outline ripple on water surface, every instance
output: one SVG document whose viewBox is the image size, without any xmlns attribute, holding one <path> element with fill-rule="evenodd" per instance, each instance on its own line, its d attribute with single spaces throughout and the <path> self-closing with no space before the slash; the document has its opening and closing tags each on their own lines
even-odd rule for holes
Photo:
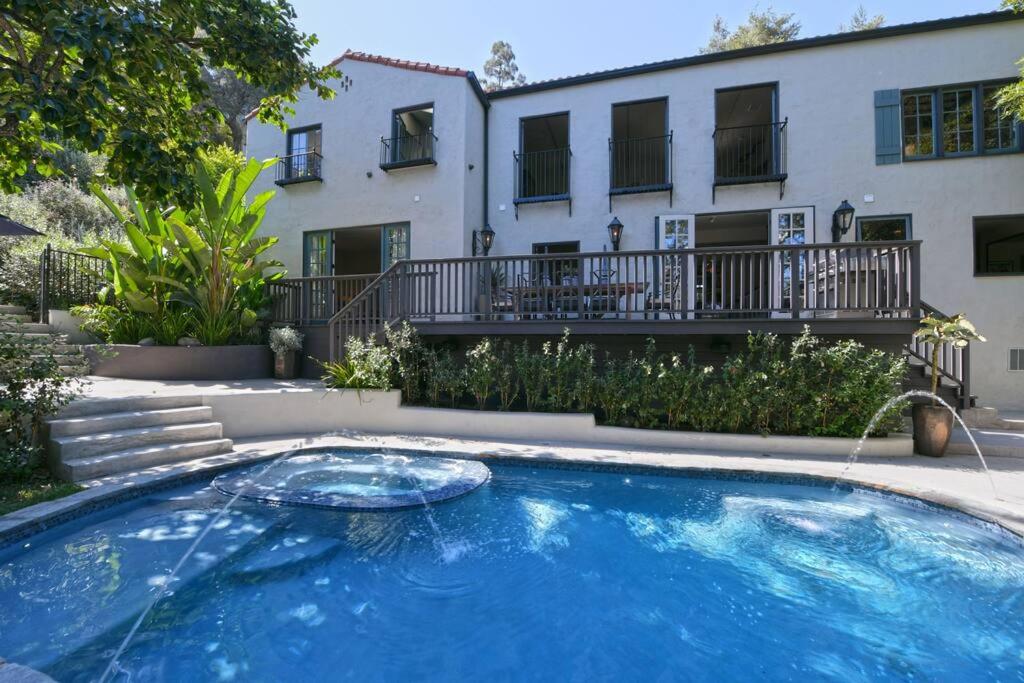
<svg viewBox="0 0 1024 683">
<path fill-rule="evenodd" d="M 785 484 L 497 466 L 489 482 L 463 497 L 433 506 L 382 512 L 344 512 L 268 506 L 243 500 L 206 538 L 125 653 L 121 664 L 138 680 L 456 679 L 461 678 L 757 680 L 1024 680 L 1024 551 L 1014 539 L 958 517 L 876 494 Z M 172 565 L 225 501 L 206 484 L 186 486 L 91 514 L 0 552 L 0 653 L 65 681 L 93 681 Z"/>
</svg>

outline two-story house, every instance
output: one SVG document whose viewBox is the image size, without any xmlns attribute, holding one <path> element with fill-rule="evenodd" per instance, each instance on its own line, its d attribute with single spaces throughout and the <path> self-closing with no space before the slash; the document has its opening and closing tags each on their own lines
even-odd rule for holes
<svg viewBox="0 0 1024 683">
<path fill-rule="evenodd" d="M 467 340 L 482 334 L 549 336 L 567 326 L 581 336 L 600 336 L 607 347 L 631 346 L 650 334 L 666 347 L 692 344 L 709 357 L 729 350 L 748 329 L 793 334 L 806 325 L 824 336 L 855 336 L 883 348 L 902 348 L 925 311 L 966 312 L 991 341 L 943 358 L 947 383 L 989 405 L 1024 407 L 1024 128 L 994 103 L 996 89 L 1015 78 L 1024 40 L 1024 16 L 999 12 L 806 39 L 569 77 L 484 94 L 472 72 L 349 52 L 340 58 L 336 100 L 301 97 L 287 132 L 250 121 L 246 153 L 259 158 L 280 157 L 276 175 L 263 180 L 281 186 L 263 228 L 281 238 L 276 256 L 287 264 L 290 279 L 275 289 L 278 319 L 305 325 L 314 356 L 338 355 L 348 334 L 371 334 L 387 321 L 409 319 L 425 334 Z"/>
</svg>

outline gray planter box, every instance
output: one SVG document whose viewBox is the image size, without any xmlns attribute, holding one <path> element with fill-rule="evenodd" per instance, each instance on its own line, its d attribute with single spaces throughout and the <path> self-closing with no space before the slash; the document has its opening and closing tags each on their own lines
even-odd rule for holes
<svg viewBox="0 0 1024 683">
<path fill-rule="evenodd" d="M 86 345 L 84 351 L 92 369 L 90 374 L 106 377 L 147 380 L 232 380 L 270 378 L 273 374 L 273 358 L 268 345 L 204 346 L 185 347 L 171 346 L 101 345 Z"/>
</svg>

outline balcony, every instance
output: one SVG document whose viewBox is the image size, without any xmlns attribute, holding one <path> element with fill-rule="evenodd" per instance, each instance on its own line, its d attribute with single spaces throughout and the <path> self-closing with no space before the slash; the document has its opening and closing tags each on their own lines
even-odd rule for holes
<svg viewBox="0 0 1024 683">
<path fill-rule="evenodd" d="M 570 171 L 571 149 L 567 147 L 537 151 L 513 153 L 515 166 L 515 202 L 517 219 L 519 205 L 524 204 L 557 201 L 569 201 L 571 214 Z"/>
<path fill-rule="evenodd" d="M 379 167 L 386 172 L 399 169 L 428 165 L 436 165 L 435 154 L 435 148 L 437 137 L 429 130 L 428 132 L 416 135 L 408 135 L 389 138 L 381 138 L 380 162 Z"/>
<path fill-rule="evenodd" d="M 783 195 L 785 181 L 787 177 L 787 121 L 717 128 L 713 135 L 715 159 L 713 194 L 718 187 L 735 185 L 778 182 L 780 186 L 780 200 Z"/>
<path fill-rule="evenodd" d="M 322 157 L 317 151 L 311 151 L 292 154 L 279 158 L 276 168 L 276 176 L 275 183 L 280 186 L 311 181 L 322 182 L 321 171 Z"/>
<path fill-rule="evenodd" d="M 670 193 L 670 206 L 672 185 L 672 142 L 673 136 L 671 131 L 668 135 L 627 139 L 609 139 L 609 196 L 667 191 Z"/>
</svg>

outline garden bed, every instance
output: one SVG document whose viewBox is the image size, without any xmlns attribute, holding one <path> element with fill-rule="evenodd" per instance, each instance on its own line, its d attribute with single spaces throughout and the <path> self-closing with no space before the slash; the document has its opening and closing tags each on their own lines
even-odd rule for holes
<svg viewBox="0 0 1024 683">
<path fill-rule="evenodd" d="M 269 347 L 265 345 L 201 346 L 146 346 L 115 344 L 111 345 L 90 345 L 83 347 L 91 368 L 91 374 L 104 377 L 146 380 L 236 380 L 268 378 L 272 376 L 272 357 Z"/>
</svg>

